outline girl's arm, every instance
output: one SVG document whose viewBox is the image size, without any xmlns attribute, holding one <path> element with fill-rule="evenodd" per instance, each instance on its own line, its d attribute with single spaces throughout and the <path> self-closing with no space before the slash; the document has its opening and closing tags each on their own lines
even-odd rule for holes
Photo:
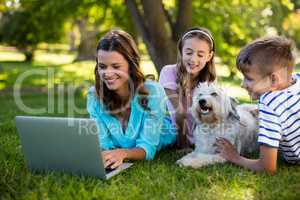
<svg viewBox="0 0 300 200">
<path fill-rule="evenodd" d="M 179 102 L 179 96 L 176 90 L 175 90 L 164 88 L 169 100 L 170 100 L 175 110 L 179 110 L 176 108 L 178 108 Z"/>
<path fill-rule="evenodd" d="M 273 174 L 276 172 L 277 154 L 278 150 L 275 148 L 270 147 L 265 145 L 261 145 L 260 148 L 260 155 L 259 159 L 248 159 L 242 156 L 240 156 L 232 144 L 227 140 L 223 138 L 219 138 L 221 139 L 217 139 L 216 145 L 217 147 L 217 152 L 219 152 L 222 157 L 227 160 L 240 166 L 244 167 L 253 171 L 265 171 L 270 173 Z"/>
<path fill-rule="evenodd" d="M 165 91 L 169 99 L 173 106 L 176 111 L 176 123 L 178 131 L 177 138 L 177 145 L 181 148 L 189 147 L 188 146 L 186 135 L 188 132 L 188 127 L 186 122 L 187 112 L 185 108 L 184 110 L 184 106 L 183 104 L 180 100 L 180 98 L 176 90 L 173 90 L 165 88 Z"/>
</svg>

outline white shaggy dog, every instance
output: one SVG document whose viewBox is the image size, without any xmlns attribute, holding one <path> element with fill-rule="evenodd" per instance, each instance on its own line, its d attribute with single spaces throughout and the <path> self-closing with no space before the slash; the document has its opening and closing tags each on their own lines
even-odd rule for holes
<svg viewBox="0 0 300 200">
<path fill-rule="evenodd" d="M 193 97 L 192 114 L 195 120 L 196 124 L 193 130 L 193 133 L 195 141 L 195 150 L 175 162 L 181 166 L 189 166 L 195 168 L 211 164 L 226 162 L 223 158 L 215 152 L 215 148 L 214 143 L 216 142 L 216 138 L 223 137 L 227 139 L 236 147 L 238 152 L 242 154 L 252 152 L 257 149 L 257 106 L 249 104 L 237 105 L 237 102 L 234 98 L 227 96 L 223 90 L 212 83 L 200 83 L 196 89 Z"/>
</svg>

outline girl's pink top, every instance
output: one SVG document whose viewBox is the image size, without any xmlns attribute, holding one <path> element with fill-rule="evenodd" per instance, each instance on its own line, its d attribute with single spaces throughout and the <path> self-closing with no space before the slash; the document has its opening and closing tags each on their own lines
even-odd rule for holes
<svg viewBox="0 0 300 200">
<path fill-rule="evenodd" d="M 177 77 L 176 65 L 167 65 L 163 67 L 160 73 L 159 82 L 165 89 L 176 90 L 178 89 L 178 86 L 176 81 Z M 193 121 L 194 121 L 192 116 L 190 107 L 188 108 L 187 121 L 188 129 L 188 133 L 187 137 L 190 144 L 194 144 L 194 140 L 192 132 L 193 125 Z M 172 122 L 176 127 L 176 120 L 175 122 L 176 112 L 176 108 L 174 108 L 170 100 L 168 100 L 167 103 L 168 110 L 171 116 Z"/>
</svg>

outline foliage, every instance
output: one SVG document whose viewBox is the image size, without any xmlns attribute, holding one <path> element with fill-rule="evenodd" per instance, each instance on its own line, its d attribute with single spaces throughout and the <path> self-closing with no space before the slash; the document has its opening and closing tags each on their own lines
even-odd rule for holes
<svg viewBox="0 0 300 200">
<path fill-rule="evenodd" d="M 176 26 L 178 21 L 178 16 L 186 16 L 186 14 L 180 15 L 179 9 L 181 0 L 167 0 L 155 1 L 161 3 L 164 11 L 163 14 L 167 21 L 158 23 L 163 25 L 164 32 L 172 42 L 165 44 L 173 44 L 160 49 L 158 45 L 149 45 L 149 43 L 164 43 L 159 41 L 159 37 L 153 36 L 149 37 L 155 31 L 157 27 L 148 27 L 144 34 L 137 33 L 137 23 L 134 24 L 128 8 L 126 7 L 124 2 L 132 2 L 134 1 L 112 0 L 57 0 L 45 1 L 11 0 L 0 0 L 0 41 L 10 45 L 15 46 L 27 54 L 27 60 L 32 57 L 32 53 L 38 44 L 42 42 L 65 42 L 66 33 L 71 31 L 74 26 L 78 26 L 79 22 L 85 21 L 85 30 L 81 31 L 81 36 L 86 36 L 92 40 L 90 43 L 96 45 L 96 41 L 107 31 L 112 28 L 119 27 L 129 32 L 136 38 L 141 35 L 144 38 L 147 34 L 150 39 L 144 41 L 153 62 L 156 64 L 155 59 L 163 59 L 158 57 L 167 57 L 165 53 L 170 49 L 174 49 L 177 40 L 182 30 Z M 235 58 L 241 47 L 256 38 L 268 34 L 270 30 L 274 30 L 295 40 L 299 47 L 300 43 L 299 28 L 299 13 L 300 3 L 296 0 L 220 0 L 210 1 L 200 0 L 198 1 L 192 1 L 193 11 L 193 25 L 207 27 L 212 31 L 216 42 L 216 53 L 220 57 L 223 64 L 228 65 L 232 76 L 236 74 L 235 67 Z M 149 26 L 150 15 L 156 15 L 157 12 L 151 11 L 142 20 L 144 26 Z M 146 1 L 135 1 L 138 9 L 142 15 L 143 5 L 152 5 Z M 93 54 L 95 48 L 86 44 L 84 49 L 91 50 L 85 54 Z M 80 43 L 86 42 L 85 38 L 81 37 Z M 174 52 L 170 51 L 172 56 L 177 57 Z M 153 51 L 158 51 L 155 57 Z M 84 47 L 84 44 L 80 44 L 79 47 Z M 65 26 L 66 22 L 70 25 Z M 81 48 L 78 48 L 80 54 Z"/>
<path fill-rule="evenodd" d="M 235 68 L 235 59 L 241 47 L 245 45 L 255 38 L 260 37 L 267 34 L 268 29 L 272 24 L 280 24 L 290 9 L 287 7 L 293 5 L 287 0 L 276 1 L 266 0 L 253 0 L 249 1 L 243 0 L 226 0 L 206 1 L 203 0 L 194 2 L 194 24 L 209 28 L 213 33 L 216 43 L 216 47 L 217 55 L 220 56 L 224 64 L 228 65 L 231 71 L 232 76 L 236 73 Z M 278 14 L 278 10 L 282 11 L 280 15 Z M 275 27 L 279 30 L 279 25 Z"/>
<path fill-rule="evenodd" d="M 94 59 L 94 55 L 97 43 L 100 37 L 101 37 L 109 30 L 116 27 L 120 27 L 135 35 L 134 26 L 126 8 L 123 4 L 121 0 L 113 1 L 103 0 L 105 1 L 93 0 L 74 0 L 77 2 L 81 2 L 78 6 L 68 18 L 67 20 L 74 26 L 72 27 L 77 27 L 79 31 L 80 43 L 78 47 L 78 54 L 75 60 L 87 60 Z M 73 4 L 73 2 L 70 3 Z"/>
<path fill-rule="evenodd" d="M 298 49 L 300 49 L 300 15 L 300 11 L 295 11 L 297 12 L 290 13 L 287 18 L 283 21 L 283 30 L 285 31 L 286 35 L 292 38 L 295 38 L 295 41 Z M 297 37 L 297 41 L 296 39 Z"/>
<path fill-rule="evenodd" d="M 32 60 L 34 51 L 37 45 L 41 42 L 50 42 L 59 41 L 62 36 L 64 32 L 63 27 L 63 23 L 64 13 L 59 6 L 60 4 L 49 3 L 48 1 L 28 1 L 24 0 L 16 4 L 9 6 L 3 13 L 2 18 L 1 16 L 0 33 L 2 42 L 16 47 L 26 54 L 26 60 Z"/>
</svg>

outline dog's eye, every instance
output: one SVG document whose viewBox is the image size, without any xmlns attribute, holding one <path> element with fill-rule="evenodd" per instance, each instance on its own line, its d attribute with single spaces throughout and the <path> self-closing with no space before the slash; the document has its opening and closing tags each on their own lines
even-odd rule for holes
<svg viewBox="0 0 300 200">
<path fill-rule="evenodd" d="M 215 97 L 219 95 L 215 92 L 214 92 L 210 94 L 212 95 L 210 96 L 215 96 Z"/>
</svg>

